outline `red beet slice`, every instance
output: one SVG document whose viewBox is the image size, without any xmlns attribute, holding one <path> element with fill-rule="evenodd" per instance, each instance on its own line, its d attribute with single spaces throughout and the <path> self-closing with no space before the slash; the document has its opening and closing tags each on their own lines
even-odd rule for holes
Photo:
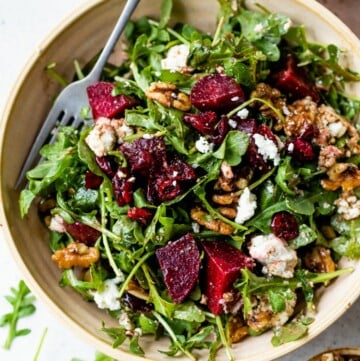
<svg viewBox="0 0 360 361">
<path fill-rule="evenodd" d="M 283 239 L 287 241 L 293 239 L 297 237 L 299 233 L 299 228 L 298 223 L 295 217 L 290 213 L 286 211 L 282 211 L 274 214 L 272 218 L 271 225 L 271 229 L 274 234 L 278 237 Z"/>
<path fill-rule="evenodd" d="M 73 222 L 75 223 L 65 223 L 65 228 L 68 233 L 73 237 L 75 241 L 86 244 L 86 245 L 90 246 L 94 245 L 98 238 L 100 237 L 101 233 L 98 231 L 89 226 L 84 224 L 77 221 Z"/>
<path fill-rule="evenodd" d="M 87 170 L 85 174 L 85 188 L 88 189 L 98 189 L 103 181 L 103 177 L 99 176 L 95 174 L 89 170 Z"/>
<path fill-rule="evenodd" d="M 215 132 L 215 128 L 216 124 L 218 121 L 218 116 L 215 112 L 211 111 L 204 111 L 206 112 L 201 112 L 197 114 L 188 113 L 184 114 L 184 115 L 183 119 L 185 123 L 189 124 L 202 134 L 205 135 L 211 135 Z"/>
<path fill-rule="evenodd" d="M 163 274 L 164 280 L 172 300 L 176 303 L 182 302 L 189 294 L 197 282 L 200 268 L 200 253 L 194 238 L 189 232 L 174 242 L 170 242 L 165 246 L 156 250 L 156 256 L 160 265 L 161 270 Z"/>
<path fill-rule="evenodd" d="M 112 179 L 112 185 L 115 198 L 119 206 L 123 206 L 132 202 L 133 198 L 133 192 L 134 178 L 129 175 L 129 171 L 125 168 L 119 168 L 119 170 Z"/>
<path fill-rule="evenodd" d="M 233 289 L 233 284 L 240 275 L 240 270 L 244 268 L 252 269 L 254 266 L 254 262 L 250 257 L 246 256 L 243 252 L 223 241 L 204 241 L 202 244 L 206 255 L 205 262 L 205 285 L 204 292 L 207 298 L 207 306 L 213 314 L 218 315 L 223 311 L 223 294 L 229 292 Z"/>
<path fill-rule="evenodd" d="M 274 83 L 276 88 L 285 93 L 292 99 L 299 99 L 310 96 L 314 102 L 319 102 L 320 96 L 313 83 L 308 79 L 307 75 L 303 69 L 298 67 L 294 55 L 288 54 L 286 61 L 285 68 L 277 72 L 273 77 Z"/>
<path fill-rule="evenodd" d="M 301 162 L 311 161 L 315 159 L 315 154 L 312 145 L 308 142 L 299 138 L 292 140 L 285 145 L 287 152 L 291 155 L 296 159 Z"/>
<path fill-rule="evenodd" d="M 129 218 L 138 222 L 144 225 L 148 225 L 153 217 L 153 216 L 152 212 L 149 210 L 144 208 L 132 207 L 128 210 L 127 214 Z"/>
<path fill-rule="evenodd" d="M 93 117 L 95 120 L 101 117 L 112 118 L 116 116 L 121 114 L 125 109 L 130 108 L 135 105 L 135 100 L 128 96 L 122 94 L 114 96 L 111 94 L 114 88 L 114 84 L 107 82 L 101 81 L 91 85 L 87 88 L 87 92 L 90 106 L 92 111 Z"/>
<path fill-rule="evenodd" d="M 244 102 L 245 98 L 243 90 L 240 84 L 237 83 L 233 78 L 223 74 L 210 74 L 197 81 L 191 91 L 190 96 L 191 103 L 197 108 L 202 111 L 209 111 L 211 110 L 217 112 L 221 111 L 225 112 L 234 108 Z"/>
</svg>

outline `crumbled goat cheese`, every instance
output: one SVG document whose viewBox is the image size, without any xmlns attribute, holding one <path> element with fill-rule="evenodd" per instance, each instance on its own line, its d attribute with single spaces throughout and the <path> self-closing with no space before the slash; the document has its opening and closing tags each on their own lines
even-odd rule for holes
<svg viewBox="0 0 360 361">
<path fill-rule="evenodd" d="M 290 28 L 292 26 L 292 22 L 291 19 L 287 19 L 289 20 L 284 24 L 284 30 L 287 32 Z"/>
<path fill-rule="evenodd" d="M 117 140 L 116 133 L 114 129 L 111 125 L 110 119 L 104 118 L 99 118 L 96 122 L 94 127 L 89 133 L 85 140 L 89 147 L 95 154 L 97 156 L 101 157 L 107 155 L 109 151 L 113 149 L 115 145 Z"/>
<path fill-rule="evenodd" d="M 285 116 L 287 116 L 291 114 L 291 113 L 287 106 L 284 105 L 282 108 L 282 111 Z"/>
<path fill-rule="evenodd" d="M 330 123 L 328 126 L 331 136 L 336 137 L 334 138 L 339 138 L 343 136 L 346 133 L 347 129 L 342 122 L 333 122 L 335 123 Z"/>
<path fill-rule="evenodd" d="M 192 229 L 194 233 L 199 233 L 200 231 L 200 225 L 198 223 L 194 222 L 192 222 Z"/>
<path fill-rule="evenodd" d="M 294 150 L 294 143 L 290 142 L 287 147 L 288 152 L 292 153 Z"/>
<path fill-rule="evenodd" d="M 48 227 L 51 230 L 56 232 L 63 233 L 66 231 L 65 226 L 64 220 L 60 215 L 56 214 L 51 217 L 50 223 Z"/>
<path fill-rule="evenodd" d="M 228 122 L 229 126 L 233 129 L 235 129 L 237 127 L 237 123 L 236 120 L 233 119 L 229 119 Z"/>
<path fill-rule="evenodd" d="M 272 234 L 262 235 L 252 237 L 249 248 L 249 252 L 251 256 L 263 265 L 262 273 L 287 278 L 293 278 L 294 269 L 297 263 L 297 257 L 296 252 L 292 249 L 281 239 Z"/>
<path fill-rule="evenodd" d="M 118 278 L 110 279 L 104 281 L 104 289 L 101 291 L 91 291 L 95 302 L 100 309 L 119 310 L 121 307 L 119 299 L 119 291 L 117 285 L 120 281 L 119 277 Z"/>
<path fill-rule="evenodd" d="M 343 195 L 343 196 L 337 199 L 334 203 L 337 207 L 337 213 L 341 215 L 345 220 L 349 220 L 354 219 L 360 216 L 360 199 L 358 199 L 355 195 L 351 195 L 349 196 Z"/>
<path fill-rule="evenodd" d="M 166 69 L 174 72 L 179 71 L 180 71 L 187 66 L 187 58 L 189 54 L 190 50 L 189 46 L 185 44 L 180 44 L 182 45 L 177 45 L 170 48 L 168 51 L 166 58 L 162 59 L 161 61 L 161 65 L 162 69 Z"/>
<path fill-rule="evenodd" d="M 117 139 L 117 143 L 119 143 L 119 144 L 123 143 L 123 138 L 130 135 L 134 134 L 134 129 L 126 124 L 124 120 L 125 119 L 112 119 L 111 121 L 111 125 L 114 129 L 116 133 Z"/>
<path fill-rule="evenodd" d="M 247 119 L 249 115 L 249 110 L 246 108 L 244 108 L 240 110 L 235 114 L 238 116 L 242 119 Z"/>
<path fill-rule="evenodd" d="M 201 136 L 200 137 L 195 143 L 195 146 L 197 150 L 201 153 L 209 153 L 213 151 L 214 145 L 213 143 L 208 142 L 208 141 L 205 137 Z"/>
<path fill-rule="evenodd" d="M 257 207 L 256 196 L 255 194 L 251 193 L 248 187 L 246 187 L 240 197 L 238 201 L 236 219 L 235 217 L 235 222 L 239 224 L 242 224 L 253 216 Z"/>
<path fill-rule="evenodd" d="M 256 133 L 253 136 L 256 145 L 258 149 L 259 154 L 263 157 L 265 161 L 269 159 L 273 161 L 274 165 L 278 165 L 280 162 L 280 156 L 277 145 L 270 139 L 265 136 Z"/>
<path fill-rule="evenodd" d="M 254 27 L 254 31 L 259 33 L 263 31 L 264 28 L 262 24 L 260 23 L 258 24 Z"/>
</svg>

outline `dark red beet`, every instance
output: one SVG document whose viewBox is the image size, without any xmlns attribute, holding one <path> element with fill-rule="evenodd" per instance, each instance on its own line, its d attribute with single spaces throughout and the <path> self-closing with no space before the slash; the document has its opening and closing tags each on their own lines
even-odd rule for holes
<svg viewBox="0 0 360 361">
<path fill-rule="evenodd" d="M 101 233 L 98 231 L 89 226 L 79 222 L 75 221 L 74 223 L 65 223 L 65 228 L 68 233 L 73 237 L 75 241 L 86 244 L 86 245 L 90 246 L 94 245 L 98 238 L 100 237 Z"/>
<path fill-rule="evenodd" d="M 207 298 L 207 306 L 213 314 L 218 315 L 223 311 L 223 294 L 233 290 L 233 284 L 240 276 L 240 270 L 244 268 L 254 269 L 254 262 L 250 257 L 246 256 L 243 252 L 223 241 L 205 241 L 201 243 L 205 252 L 205 285 L 204 292 Z"/>
<path fill-rule="evenodd" d="M 286 211 L 282 211 L 277 213 L 272 217 L 271 226 L 271 230 L 274 235 L 287 241 L 293 239 L 297 237 L 299 233 L 299 227 L 296 218 L 290 213 Z"/>
<path fill-rule="evenodd" d="M 236 129 L 241 131 L 249 135 L 251 135 L 255 133 L 257 128 L 257 123 L 255 119 L 241 119 L 241 118 L 237 116 L 233 116 L 231 119 L 235 120 L 237 122 L 237 126 Z"/>
<path fill-rule="evenodd" d="M 291 155 L 297 160 L 302 162 L 314 160 L 315 156 L 315 154 L 312 145 L 308 142 L 304 140 L 298 138 L 294 140 L 289 142 L 285 145 L 287 152 Z"/>
<path fill-rule="evenodd" d="M 144 208 L 132 207 L 128 210 L 127 214 L 129 218 L 138 222 L 144 225 L 145 225 L 149 224 L 153 216 L 152 212 L 149 210 Z"/>
<path fill-rule="evenodd" d="M 95 174 L 89 170 L 87 170 L 85 174 L 85 188 L 88 189 L 98 189 L 103 181 L 103 177 L 99 176 Z"/>
<path fill-rule="evenodd" d="M 211 110 L 217 112 L 225 112 L 234 108 L 244 102 L 245 98 L 242 87 L 233 78 L 223 74 L 211 74 L 204 77 L 197 81 L 191 91 L 190 96 L 191 103 L 197 108 L 202 111 L 207 111 Z"/>
<path fill-rule="evenodd" d="M 286 94 L 293 99 L 300 99 L 310 95 L 313 101 L 317 102 L 320 100 L 320 96 L 318 92 L 315 87 L 308 78 L 307 75 L 303 69 L 298 67 L 295 57 L 289 53 L 286 60 L 285 68 L 281 70 L 274 74 L 273 78 L 274 82 L 274 86 Z"/>
<path fill-rule="evenodd" d="M 166 174 L 160 174 L 155 177 L 153 177 L 149 180 L 147 192 L 147 198 L 150 202 L 154 204 L 158 204 L 162 202 L 170 201 L 178 196 L 182 193 L 182 189 L 180 183 L 170 177 Z"/>
<path fill-rule="evenodd" d="M 166 167 L 166 172 L 170 178 L 171 177 L 173 180 L 180 181 L 192 181 L 196 179 L 196 174 L 193 168 L 189 164 L 177 157 L 172 157 L 168 162 L 168 167 Z"/>
<path fill-rule="evenodd" d="M 170 242 L 165 246 L 156 250 L 156 254 L 167 288 L 172 299 L 175 303 L 179 303 L 183 301 L 193 289 L 198 279 L 200 267 L 200 253 L 194 238 L 189 232 L 174 242 Z"/>
<path fill-rule="evenodd" d="M 317 128 L 312 124 L 307 124 L 304 128 L 300 133 L 298 137 L 299 139 L 304 140 L 310 143 L 316 139 L 318 137 L 319 133 L 319 129 Z"/>
<path fill-rule="evenodd" d="M 160 169 L 166 164 L 166 149 L 164 141 L 162 137 L 152 137 L 150 138 L 140 138 L 130 143 L 128 142 L 123 143 L 120 147 L 121 152 L 124 154 L 130 165 L 132 172 L 147 177 L 155 170 Z"/>
<path fill-rule="evenodd" d="M 262 124 L 257 127 L 256 132 L 257 133 L 265 137 L 266 137 L 271 140 L 276 144 L 278 143 L 277 140 L 276 136 L 274 134 L 271 130 L 267 125 Z"/>
<path fill-rule="evenodd" d="M 135 103 L 134 99 L 128 96 L 124 95 L 119 95 L 113 96 L 112 93 L 115 85 L 109 82 L 101 81 L 94 84 L 90 85 L 87 89 L 88 98 L 90 107 L 92 111 L 93 117 L 95 120 L 101 117 L 112 118 L 116 116 L 121 115 L 124 111 L 126 109 L 133 107 Z"/>
<path fill-rule="evenodd" d="M 127 292 L 125 292 L 123 297 L 122 298 L 123 303 L 129 308 L 134 311 L 139 311 L 147 313 L 147 312 L 151 312 L 153 309 L 153 305 L 144 300 L 137 297 Z"/>
<path fill-rule="evenodd" d="M 184 114 L 183 119 L 185 123 L 189 124 L 202 134 L 205 135 L 211 135 L 215 132 L 215 127 L 218 121 L 218 117 L 216 113 L 212 111 L 204 111 L 206 112 L 201 112 L 197 114 L 188 113 Z"/>
<path fill-rule="evenodd" d="M 268 172 L 271 168 L 270 164 L 267 163 L 262 156 L 258 151 L 258 149 L 253 138 L 251 136 L 249 145 L 247 151 L 246 151 L 244 159 L 247 165 L 249 166 L 255 171 L 261 174 Z"/>
<path fill-rule="evenodd" d="M 130 176 L 128 170 L 125 168 L 121 168 L 115 175 L 112 179 L 112 184 L 115 198 L 119 206 L 123 206 L 132 202 L 133 198 L 133 192 L 134 178 Z"/>
<path fill-rule="evenodd" d="M 210 141 L 215 144 L 221 144 L 225 138 L 227 134 L 230 129 L 228 122 L 228 118 L 224 115 L 223 115 L 217 125 L 214 132 L 210 137 Z"/>
<path fill-rule="evenodd" d="M 115 175 L 117 168 L 116 164 L 115 163 L 112 159 L 112 158 L 108 156 L 100 157 L 97 156 L 95 159 L 99 167 L 107 176 L 111 178 Z"/>
</svg>

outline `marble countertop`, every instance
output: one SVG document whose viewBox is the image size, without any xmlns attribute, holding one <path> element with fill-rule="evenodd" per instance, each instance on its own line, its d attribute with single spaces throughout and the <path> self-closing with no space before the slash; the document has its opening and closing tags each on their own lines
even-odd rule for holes
<svg viewBox="0 0 360 361">
<path fill-rule="evenodd" d="M 0 62 L 1 75 L 0 88 L 0 111 L 4 106 L 10 90 L 26 61 L 44 38 L 58 23 L 87 0 L 56 1 L 34 0 L 29 1 L 19 0 L 0 0 L 0 47 L 1 51 Z M 10 350 L 6 350 L 0 347 L 0 360 L 5 361 L 19 360 L 24 361 L 33 360 L 41 338 L 45 330 L 47 331 L 38 361 L 70 361 L 73 357 L 85 361 L 94 360 L 96 350 L 62 325 L 40 302 L 36 301 L 36 313 L 30 317 L 22 319 L 19 323 L 19 327 L 33 330 L 28 336 L 16 338 Z M 303 361 L 311 356 L 329 348 L 344 347 L 360 347 L 360 299 L 348 310 L 348 312 L 323 333 L 305 346 L 278 360 L 281 361 Z M 4 225 L 0 225 L 0 316 L 10 310 L 9 305 L 3 297 L 8 294 L 10 287 L 16 286 L 21 276 L 6 246 L 1 229 Z M 359 6 L 358 0 L 318 0 L 335 12 L 356 34 L 360 35 Z M 0 346 L 5 341 L 7 329 L 0 327 Z M 26 126 L 25 123 L 18 126 Z"/>
</svg>

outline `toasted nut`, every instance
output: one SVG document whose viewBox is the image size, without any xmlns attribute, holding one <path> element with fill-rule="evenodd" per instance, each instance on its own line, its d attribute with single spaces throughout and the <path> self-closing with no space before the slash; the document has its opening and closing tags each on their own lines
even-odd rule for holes
<svg viewBox="0 0 360 361">
<path fill-rule="evenodd" d="M 43 201 L 39 204 L 38 208 L 41 213 L 45 213 L 56 207 L 56 200 L 54 198 L 50 198 Z"/>
<path fill-rule="evenodd" d="M 238 196 L 233 194 L 234 193 L 228 193 L 226 194 L 216 194 L 212 196 L 212 199 L 214 203 L 221 205 L 230 205 L 238 202 Z"/>
<path fill-rule="evenodd" d="M 149 299 L 149 293 L 144 290 L 144 289 L 140 287 L 138 283 L 131 279 L 127 286 L 127 292 L 132 295 L 140 299 L 142 299 L 146 301 Z"/>
<path fill-rule="evenodd" d="M 98 248 L 93 247 L 89 247 L 82 243 L 74 242 L 68 245 L 67 247 L 56 251 L 52 256 L 52 260 L 57 264 L 59 268 L 64 269 L 68 269 L 74 267 L 82 267 L 87 268 L 93 263 L 97 262 L 100 257 L 100 253 Z"/>
<path fill-rule="evenodd" d="M 341 187 L 344 192 L 348 192 L 360 186 L 360 171 L 354 164 L 348 163 L 335 163 L 329 170 L 327 173 L 330 179 L 325 179 L 321 181 L 321 184 L 324 189 L 333 191 Z"/>
<path fill-rule="evenodd" d="M 200 208 L 193 208 L 190 215 L 192 219 L 201 225 L 212 231 L 217 232 L 224 235 L 229 235 L 233 233 L 234 229 L 233 227 L 226 223 L 220 220 L 214 219 L 206 212 Z"/>
<path fill-rule="evenodd" d="M 164 82 L 156 82 L 151 84 L 150 88 L 146 92 L 147 98 L 154 100 L 167 107 L 172 107 L 178 110 L 187 111 L 191 109 L 191 104 L 189 96 L 184 93 L 180 92 L 177 88 L 175 84 Z"/>
<path fill-rule="evenodd" d="M 237 214 L 237 210 L 235 208 L 227 207 L 222 206 L 222 207 L 217 208 L 220 213 L 225 217 L 230 219 L 234 219 L 235 218 Z"/>
<path fill-rule="evenodd" d="M 332 272 L 336 269 L 334 261 L 331 257 L 330 250 L 320 246 L 316 246 L 310 251 L 306 254 L 303 260 L 306 267 L 312 271 L 320 273 Z"/>
<path fill-rule="evenodd" d="M 248 336 L 248 327 L 244 322 L 239 316 L 231 316 L 228 323 L 228 327 L 230 339 L 232 343 L 235 343 L 241 341 L 247 334 Z"/>
</svg>

